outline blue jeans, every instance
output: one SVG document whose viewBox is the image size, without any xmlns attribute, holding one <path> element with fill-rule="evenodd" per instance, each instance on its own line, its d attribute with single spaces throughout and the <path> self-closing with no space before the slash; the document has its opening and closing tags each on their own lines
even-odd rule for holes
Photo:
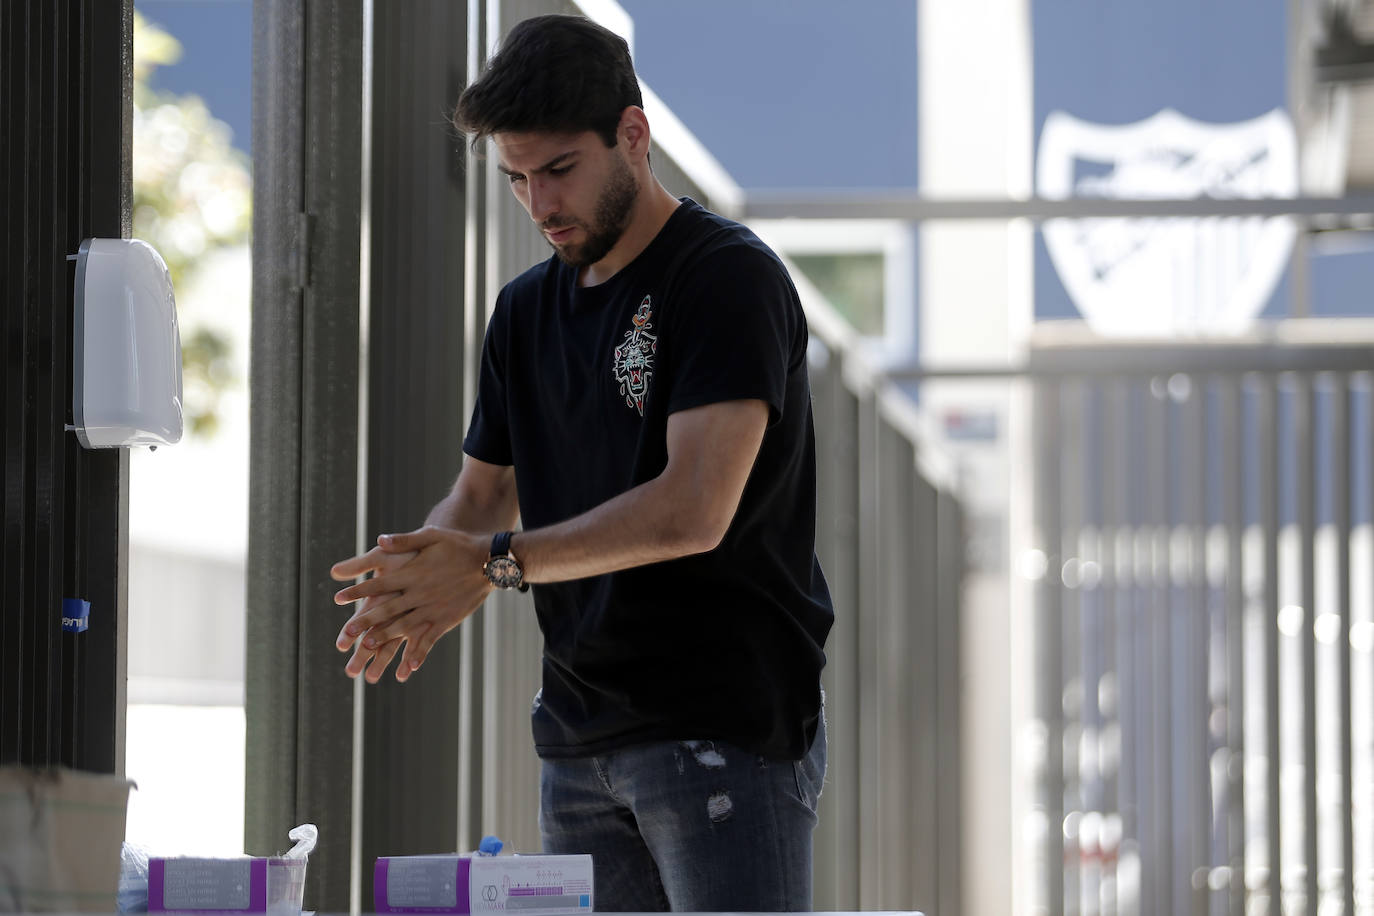
<svg viewBox="0 0 1374 916">
<path fill-rule="evenodd" d="M 812 903 L 812 833 L 825 770 L 826 742 L 823 721 L 808 755 L 799 761 L 769 761 L 720 741 L 659 742 L 631 747 L 594 757 L 542 761 L 540 826 L 545 854 L 591 853 L 594 867 L 594 908 L 599 911 L 684 911 L 711 912 L 810 911 Z"/>
</svg>

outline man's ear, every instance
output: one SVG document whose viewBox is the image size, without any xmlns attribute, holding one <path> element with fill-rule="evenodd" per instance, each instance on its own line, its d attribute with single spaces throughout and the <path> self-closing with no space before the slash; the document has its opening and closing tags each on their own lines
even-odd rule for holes
<svg viewBox="0 0 1374 916">
<path fill-rule="evenodd" d="M 627 106 L 622 113 L 618 129 L 620 140 L 625 146 L 626 155 L 636 158 L 647 157 L 650 147 L 650 132 L 647 117 L 643 109 L 637 106 Z"/>
</svg>

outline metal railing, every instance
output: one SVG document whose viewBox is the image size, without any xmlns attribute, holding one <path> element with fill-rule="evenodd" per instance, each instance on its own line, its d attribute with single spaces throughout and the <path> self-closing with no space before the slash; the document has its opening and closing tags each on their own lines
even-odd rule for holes
<svg viewBox="0 0 1374 916">
<path fill-rule="evenodd" d="M 959 739 L 958 698 L 959 590 L 962 573 L 961 515 L 949 474 L 925 445 L 913 406 L 898 389 L 868 369 L 856 337 L 815 290 L 794 271 L 811 326 L 811 381 L 816 419 L 819 496 L 818 550 L 837 608 L 824 677 L 829 735 L 829 767 L 816 839 L 816 908 L 957 911 L 959 879 Z M 463 628 L 465 710 L 461 797 L 470 800 L 460 813 L 460 844 L 497 825 L 514 848 L 536 849 L 538 767 L 529 739 L 528 708 L 539 681 L 541 641 L 529 598 L 501 595 Z M 474 156 L 469 161 L 469 258 L 475 269 L 468 287 L 468 313 L 485 317 L 501 285 L 549 252 L 491 165 Z M 654 130 L 653 171 L 670 191 L 726 213 L 737 211 L 741 192 L 649 91 L 645 98 Z M 495 35 L 525 16 L 551 12 L 583 12 L 576 4 L 509 0 L 478 6 L 472 34 Z M 480 327 L 469 328 L 469 354 L 480 342 Z"/>
<path fill-rule="evenodd" d="M 950 467 L 922 443 L 930 442 L 911 401 L 891 382 L 868 368 L 854 335 L 795 270 L 812 330 L 811 380 L 817 432 L 819 509 L 818 550 L 836 606 L 836 623 L 827 648 L 828 663 L 824 676 L 830 732 L 830 762 L 816 852 L 817 909 L 918 909 L 928 912 L 960 912 L 962 725 L 960 717 L 961 587 L 964 571 L 964 522 Z"/>
<path fill-rule="evenodd" d="M 1029 371 L 1035 392 L 1036 542 L 1025 571 L 1036 580 L 1037 733 L 1032 746 L 1040 843 L 1036 898 L 1050 912 L 1190 913 L 1369 912 L 1374 908 L 1374 836 L 1367 810 L 1374 797 L 1371 646 L 1374 636 L 1370 524 L 1374 511 L 1374 334 L 1367 323 L 1346 321 L 1323 342 L 1285 342 L 1282 324 L 1273 339 L 1218 346 L 1078 346 L 1035 351 Z"/>
</svg>

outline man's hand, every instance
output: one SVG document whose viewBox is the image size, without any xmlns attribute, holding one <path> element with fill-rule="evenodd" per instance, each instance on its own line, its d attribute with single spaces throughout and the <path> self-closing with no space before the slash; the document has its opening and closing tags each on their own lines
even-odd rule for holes
<svg viewBox="0 0 1374 916">
<path fill-rule="evenodd" d="M 355 653 L 344 668 L 349 677 L 356 677 L 367 668 L 366 681 L 376 683 L 402 646 L 403 640 L 397 639 L 373 649 L 365 649 L 363 641 L 347 638 L 341 631 L 336 643 L 340 651 L 346 651 L 352 644 Z M 335 564 L 330 575 L 337 580 L 345 581 L 370 572 L 379 577 L 399 569 L 418 554 L 412 552 L 393 554 L 374 548 L 366 554 Z M 391 598 L 397 597 L 400 593 L 390 592 L 364 597 L 355 612 L 362 613 L 378 608 Z"/>
<path fill-rule="evenodd" d="M 405 649 L 396 671 L 396 680 L 404 682 L 424 661 L 437 640 L 473 613 L 493 588 L 481 570 L 490 550 L 486 537 L 429 525 L 412 533 L 380 536 L 377 547 L 360 556 L 340 562 L 331 569 L 331 577 L 344 582 L 372 571 L 374 577 L 340 590 L 334 597 L 339 605 L 363 601 L 340 633 L 336 645 L 342 651 L 355 650 L 345 669 L 351 678 L 366 672 L 366 681 L 375 684 L 405 642 Z"/>
</svg>

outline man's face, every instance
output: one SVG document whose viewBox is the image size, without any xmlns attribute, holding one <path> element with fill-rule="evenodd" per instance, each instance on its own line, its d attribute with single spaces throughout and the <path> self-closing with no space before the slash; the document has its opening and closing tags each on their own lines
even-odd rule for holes
<svg viewBox="0 0 1374 916">
<path fill-rule="evenodd" d="M 607 148 L 598 135 L 589 131 L 577 134 L 499 133 L 492 136 L 499 155 L 498 168 L 509 178 L 513 192 L 540 229 L 546 240 L 562 260 L 576 269 L 593 265 L 606 256 L 619 240 L 630 221 L 631 211 L 639 190 L 638 183 L 618 148 Z"/>
</svg>

